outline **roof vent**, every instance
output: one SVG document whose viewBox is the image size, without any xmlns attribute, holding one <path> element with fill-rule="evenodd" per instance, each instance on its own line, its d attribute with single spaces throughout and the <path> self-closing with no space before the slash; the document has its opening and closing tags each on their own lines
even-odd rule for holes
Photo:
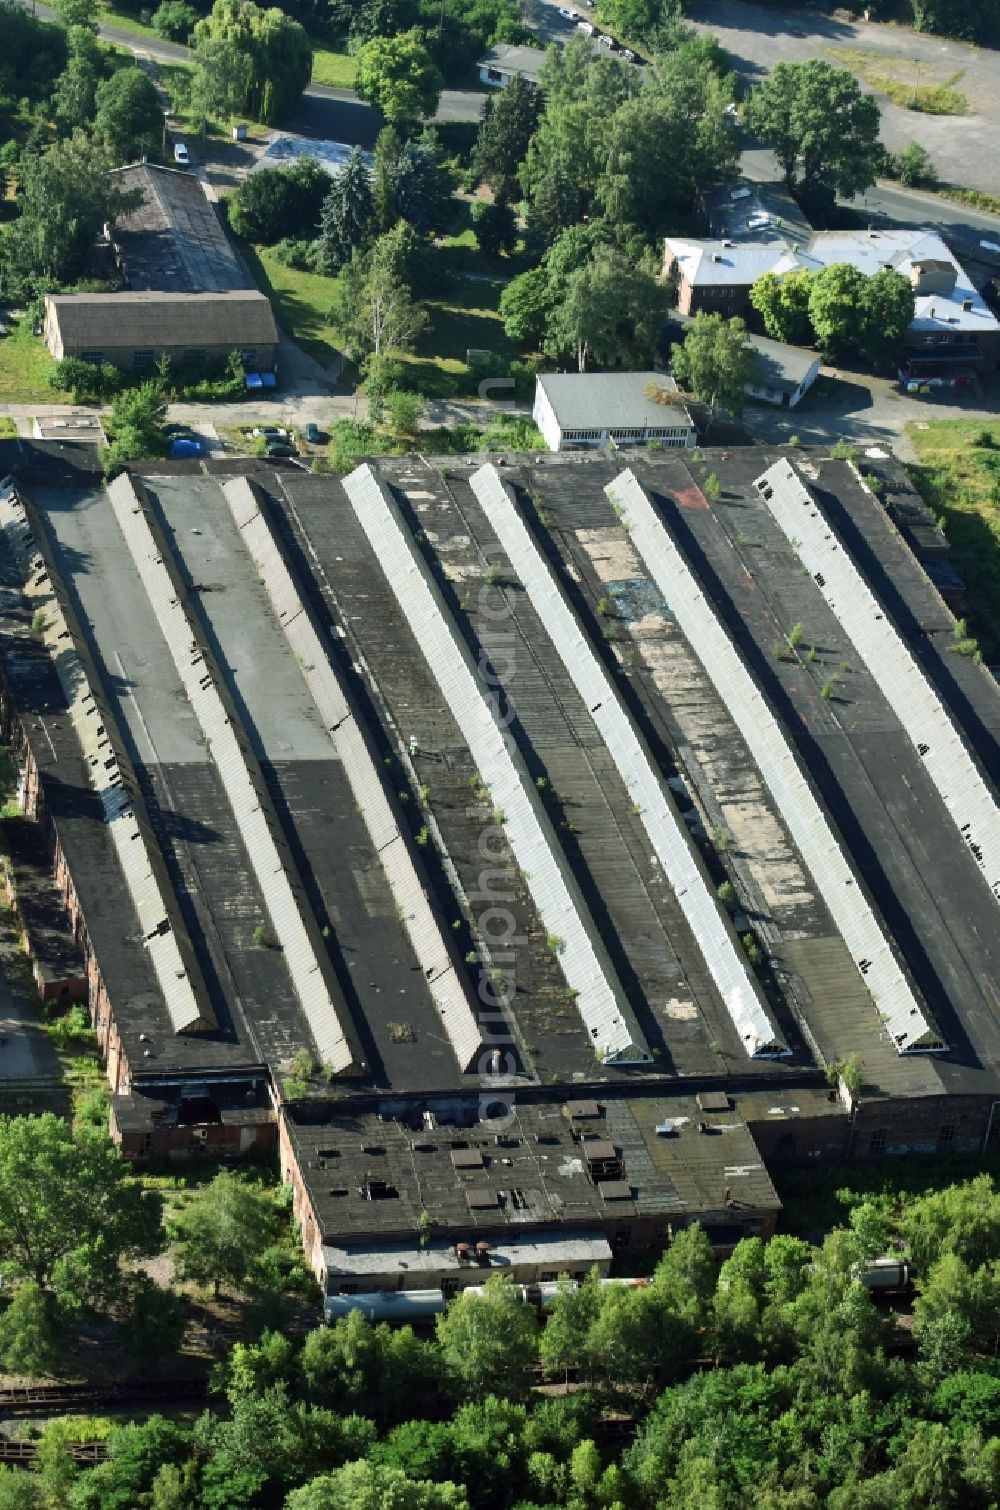
<svg viewBox="0 0 1000 1510">
<path fill-rule="evenodd" d="M 972 311 L 973 307 L 973 301 L 970 297 L 963 300 L 962 307 L 963 312 L 968 313 Z"/>
<path fill-rule="evenodd" d="M 711 260 L 716 263 L 720 262 L 721 258 L 720 254 L 716 253 L 711 253 Z"/>
<path fill-rule="evenodd" d="M 724 248 L 735 248 L 736 243 L 730 240 L 724 240 L 722 244 Z"/>
</svg>

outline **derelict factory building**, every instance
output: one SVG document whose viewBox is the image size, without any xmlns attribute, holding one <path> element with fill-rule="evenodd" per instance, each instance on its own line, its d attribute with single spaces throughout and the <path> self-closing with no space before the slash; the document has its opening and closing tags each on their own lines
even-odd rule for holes
<svg viewBox="0 0 1000 1510">
<path fill-rule="evenodd" d="M 112 1085 L 112 1133 L 130 1157 L 229 1157 L 277 1146 L 313 1268 L 331 1299 L 375 1291 L 452 1289 L 499 1267 L 527 1283 L 618 1266 L 697 1218 L 723 1251 L 744 1234 L 773 1232 L 779 1205 L 767 1168 L 778 1162 L 867 1157 L 884 1151 L 985 1150 L 1000 1124 L 998 689 L 989 670 L 955 649 L 955 622 L 939 591 L 945 548 L 895 464 L 884 464 L 881 503 L 851 465 L 808 452 L 677 453 L 616 464 L 597 457 L 378 460 L 341 479 L 255 463 L 152 463 L 110 483 L 54 446 L 0 447 L 0 700 L 5 736 L 20 756 L 25 813 L 8 843 L 8 881 L 45 995 L 86 995 Z M 826 1070 L 851 1060 L 862 1089 L 829 1088 Z"/>
</svg>

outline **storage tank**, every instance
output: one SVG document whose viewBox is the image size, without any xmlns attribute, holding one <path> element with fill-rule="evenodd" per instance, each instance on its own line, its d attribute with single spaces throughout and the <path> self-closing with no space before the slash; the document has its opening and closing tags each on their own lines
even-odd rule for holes
<svg viewBox="0 0 1000 1510">
<path fill-rule="evenodd" d="M 914 1272 L 913 1265 L 905 1260 L 889 1257 L 879 1257 L 860 1267 L 859 1277 L 863 1285 L 870 1290 L 902 1290 L 910 1285 Z"/>
<path fill-rule="evenodd" d="M 381 1291 L 326 1296 L 324 1306 L 325 1318 L 329 1323 L 360 1309 L 371 1322 L 413 1323 L 428 1319 L 443 1311 L 446 1303 L 441 1289 L 423 1290 Z"/>
</svg>

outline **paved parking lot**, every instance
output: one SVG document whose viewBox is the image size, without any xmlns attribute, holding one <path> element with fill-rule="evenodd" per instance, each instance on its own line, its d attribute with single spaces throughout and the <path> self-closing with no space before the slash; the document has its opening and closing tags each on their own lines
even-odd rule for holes
<svg viewBox="0 0 1000 1510">
<path fill-rule="evenodd" d="M 882 113 L 882 139 L 895 152 L 915 138 L 929 151 L 940 178 L 954 184 L 1000 193 L 1000 158 L 996 151 L 997 132 L 1000 127 L 1000 53 L 933 36 L 918 34 L 904 27 L 862 22 L 851 24 L 817 11 L 746 3 L 742 0 L 696 0 L 688 16 L 698 30 L 716 34 L 747 86 L 759 81 L 777 61 L 799 62 L 824 57 L 824 47 L 854 47 L 883 55 L 888 60 L 914 60 L 926 69 L 925 83 L 936 83 L 963 69 L 965 75 L 955 87 L 968 97 L 970 113 L 963 117 L 935 117 L 908 110 L 877 96 Z"/>
<path fill-rule="evenodd" d="M 995 422 L 1000 411 L 1000 400 L 992 383 L 985 392 L 956 394 L 943 389 L 938 395 L 919 396 L 902 393 L 891 380 L 829 369 L 824 369 L 820 378 L 794 411 L 763 404 L 749 404 L 743 418 L 750 431 L 768 441 L 785 442 L 796 434 L 803 445 L 824 444 L 843 438 L 862 448 L 875 445 L 890 449 L 903 461 L 915 460 L 915 452 L 906 427 L 939 419 L 968 419 L 973 427 L 978 420 Z"/>
</svg>

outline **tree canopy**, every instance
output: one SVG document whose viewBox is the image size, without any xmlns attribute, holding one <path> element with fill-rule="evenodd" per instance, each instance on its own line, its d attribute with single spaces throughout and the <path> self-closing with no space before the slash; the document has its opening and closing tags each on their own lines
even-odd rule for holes
<svg viewBox="0 0 1000 1510">
<path fill-rule="evenodd" d="M 268 124 L 276 123 L 292 113 L 312 75 L 312 47 L 303 26 L 278 8 L 263 9 L 250 0 L 216 0 L 210 12 L 194 29 L 193 53 L 196 70 L 195 94 L 212 113 L 238 113 Z"/>
<path fill-rule="evenodd" d="M 316 161 L 303 156 L 287 168 L 262 170 L 244 176 L 236 192 L 226 202 L 229 221 L 236 234 L 251 242 L 269 245 L 286 238 L 310 238 L 318 230 L 322 208 L 331 188 L 331 178 Z"/>
<path fill-rule="evenodd" d="M 217 1295 L 223 1284 L 238 1287 L 251 1272 L 254 1262 L 265 1251 L 273 1232 L 273 1208 L 262 1195 L 229 1171 L 221 1170 L 210 1183 L 200 1188 L 173 1220 L 170 1229 L 171 1247 L 180 1275 L 201 1282 L 212 1282 Z"/>
<path fill-rule="evenodd" d="M 420 120 L 432 116 L 436 110 L 443 82 L 441 73 L 432 60 L 420 31 L 416 28 L 392 37 L 376 37 L 362 46 L 357 55 L 356 89 L 359 95 L 376 106 L 391 124 L 411 127 Z"/>
<path fill-rule="evenodd" d="M 158 1195 L 144 1190 L 131 1169 L 105 1134 L 83 1129 L 74 1137 L 66 1122 L 47 1112 L 41 1116 L 0 1118 L 0 1257 L 16 1273 L 70 1306 L 87 1297 L 105 1297 L 113 1293 L 119 1282 L 121 1264 L 129 1258 L 154 1254 L 162 1249 L 162 1204 Z"/>
<path fill-rule="evenodd" d="M 155 86 L 150 78 L 138 67 L 126 67 L 113 72 L 96 90 L 95 130 L 98 136 L 106 145 L 116 163 L 133 162 L 143 156 L 155 156 L 160 149 L 163 130 L 163 116 Z"/>
<path fill-rule="evenodd" d="M 693 395 L 706 407 L 708 428 L 721 408 L 737 416 L 743 411 L 746 385 L 752 380 L 753 356 L 746 339 L 746 324 L 741 318 L 726 319 L 720 314 L 697 313 L 687 330 L 683 343 L 674 349 L 672 365 L 674 375 L 682 389 Z"/>
<path fill-rule="evenodd" d="M 4 259 L 16 289 L 29 294 L 37 286 L 68 281 L 79 275 L 104 224 L 138 203 L 138 191 L 124 192 L 108 171 L 112 163 L 104 147 L 91 141 L 82 130 L 40 151 L 29 151 L 20 160 L 20 216 L 5 230 Z"/>
<path fill-rule="evenodd" d="M 788 183 L 816 212 L 830 212 L 837 194 L 849 198 L 874 184 L 879 158 L 879 109 L 873 97 L 863 94 L 853 74 L 817 59 L 802 63 L 777 63 L 763 83 L 751 91 L 745 107 L 745 126 L 772 146 Z"/>
</svg>

